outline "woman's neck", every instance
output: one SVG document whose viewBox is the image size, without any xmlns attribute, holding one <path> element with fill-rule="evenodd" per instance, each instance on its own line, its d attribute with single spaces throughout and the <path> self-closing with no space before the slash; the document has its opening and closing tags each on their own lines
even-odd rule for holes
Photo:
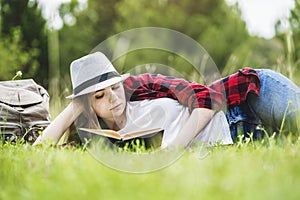
<svg viewBox="0 0 300 200">
<path fill-rule="evenodd" d="M 105 122 L 109 129 L 116 130 L 116 131 L 121 129 L 124 128 L 127 122 L 126 112 L 125 112 L 120 116 L 116 116 L 110 119 L 103 119 L 104 123 Z"/>
</svg>

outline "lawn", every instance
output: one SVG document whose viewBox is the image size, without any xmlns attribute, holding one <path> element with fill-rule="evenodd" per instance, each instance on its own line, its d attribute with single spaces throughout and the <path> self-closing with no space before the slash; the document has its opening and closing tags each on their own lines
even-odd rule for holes
<svg viewBox="0 0 300 200">
<path fill-rule="evenodd" d="M 259 142 L 253 143 L 244 143 L 240 142 L 232 146 L 216 147 L 211 150 L 208 156 L 203 159 L 200 149 L 195 147 L 185 152 L 183 156 L 172 164 L 162 169 L 147 173 L 135 174 L 122 172 L 110 168 L 97 161 L 89 152 L 81 148 L 71 149 L 55 147 L 35 147 L 25 144 L 14 145 L 10 144 L 2 145 L 0 156 L 0 185 L 1 189 L 0 198 L 4 200 L 12 199 L 16 200 L 21 199 L 44 199 L 123 199 L 231 199 L 300 199 L 300 143 L 299 139 L 295 142 L 285 142 L 285 144 L 275 144 L 275 139 L 266 145 Z"/>
</svg>

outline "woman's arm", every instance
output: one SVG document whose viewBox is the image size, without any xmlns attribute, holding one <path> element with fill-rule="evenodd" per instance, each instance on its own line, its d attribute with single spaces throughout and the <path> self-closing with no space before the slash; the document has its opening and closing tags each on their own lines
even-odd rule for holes
<svg viewBox="0 0 300 200">
<path fill-rule="evenodd" d="M 212 118 L 215 112 L 214 110 L 203 108 L 197 108 L 192 111 L 190 117 L 186 123 L 182 128 L 178 134 L 167 146 L 172 147 L 186 147 L 197 135 L 201 130 L 203 130 L 208 123 Z"/>
<path fill-rule="evenodd" d="M 52 143 L 56 144 L 70 125 L 71 125 L 80 114 L 83 110 L 78 107 L 74 108 L 74 102 L 72 101 L 50 124 L 43 132 L 43 134 L 37 138 L 33 145 L 41 144 L 42 143 L 46 140 L 50 140 Z"/>
</svg>

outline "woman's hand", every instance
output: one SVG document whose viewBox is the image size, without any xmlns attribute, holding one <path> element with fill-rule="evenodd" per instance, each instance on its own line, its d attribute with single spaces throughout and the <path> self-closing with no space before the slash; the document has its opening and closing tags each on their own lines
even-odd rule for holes
<svg viewBox="0 0 300 200">
<path fill-rule="evenodd" d="M 50 140 L 50 142 L 56 144 L 62 136 L 67 129 L 83 111 L 83 107 L 76 103 L 76 107 L 74 101 L 72 101 L 56 118 L 52 121 L 48 127 L 44 130 L 42 135 L 38 137 L 34 143 L 32 144 L 35 145 L 40 144 L 47 140 Z"/>
</svg>

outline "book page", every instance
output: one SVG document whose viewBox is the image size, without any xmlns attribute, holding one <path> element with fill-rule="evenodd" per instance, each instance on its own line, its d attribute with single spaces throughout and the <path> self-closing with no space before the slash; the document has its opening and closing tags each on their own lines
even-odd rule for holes
<svg viewBox="0 0 300 200">
<path fill-rule="evenodd" d="M 150 135 L 157 133 L 160 131 L 164 130 L 160 128 L 155 128 L 153 129 L 144 130 L 140 131 L 131 133 L 126 133 L 126 134 L 122 136 L 123 140 L 125 140 L 137 137 L 144 137 L 149 136 L 150 138 Z"/>
<path fill-rule="evenodd" d="M 80 130 L 85 131 L 91 133 L 92 133 L 103 136 L 112 138 L 117 139 L 122 139 L 122 136 L 117 132 L 113 130 L 103 129 L 93 129 L 83 128 L 79 128 Z"/>
<path fill-rule="evenodd" d="M 125 140 L 137 137 L 140 137 L 153 134 L 163 130 L 161 128 L 157 128 L 146 130 L 139 131 L 130 133 L 127 133 L 123 135 L 120 135 L 117 131 L 105 129 L 96 129 L 80 128 L 80 130 L 95 134 L 104 136 L 112 138 L 117 139 Z"/>
</svg>

